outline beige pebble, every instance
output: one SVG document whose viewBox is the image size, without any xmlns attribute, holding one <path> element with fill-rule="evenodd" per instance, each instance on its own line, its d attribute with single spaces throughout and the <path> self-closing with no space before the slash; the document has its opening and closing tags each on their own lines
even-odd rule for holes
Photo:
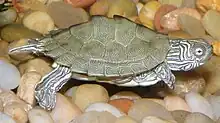
<svg viewBox="0 0 220 123">
<path fill-rule="evenodd" d="M 184 123 L 185 119 L 191 112 L 186 111 L 182 110 L 174 110 L 176 111 L 171 111 L 171 113 L 175 121 L 177 121 L 179 123 Z"/>
<path fill-rule="evenodd" d="M 64 95 L 72 98 L 73 100 L 75 97 L 74 98 L 75 94 L 75 93 L 78 87 L 79 86 L 75 86 L 71 88 L 66 91 Z"/>
<path fill-rule="evenodd" d="M 152 98 L 145 98 L 143 99 L 147 99 L 155 102 L 161 105 L 166 108 L 166 106 L 164 100 L 160 99 Z"/>
<path fill-rule="evenodd" d="M 13 103 L 17 103 L 21 106 L 22 106 L 25 111 L 27 111 L 31 109 L 32 107 L 31 106 L 27 104 L 17 96 L 16 95 L 13 91 L 2 91 L 0 94 L 0 101 L 1 99 L 3 103 L 3 107 L 4 107 Z"/>
<path fill-rule="evenodd" d="M 0 123 L 16 123 L 16 122 L 13 118 L 6 114 L 2 112 L 0 112 Z"/>
<path fill-rule="evenodd" d="M 8 54 L 8 47 L 9 43 L 5 41 L 1 40 L 0 41 L 0 56 L 7 56 Z"/>
<path fill-rule="evenodd" d="M 38 73 L 33 71 L 32 72 L 28 72 L 22 75 L 20 84 L 17 90 L 17 96 L 19 97 L 28 103 L 32 105 L 34 105 L 36 101 L 35 98 L 35 88 L 36 84 L 40 81 L 41 77 L 42 76 Z"/>
<path fill-rule="evenodd" d="M 91 112 L 87 112 L 79 116 L 71 122 L 69 123 L 115 123 L 116 119 L 116 117 L 110 113 L 105 111 L 104 112 L 90 111 Z"/>
<path fill-rule="evenodd" d="M 5 113 L 12 117 L 16 122 L 17 123 L 27 123 L 28 119 L 27 112 L 25 110 L 24 105 L 16 102 L 12 102 L 14 103 L 9 104 L 4 107 L 4 113 Z"/>
<path fill-rule="evenodd" d="M 115 122 L 116 123 L 139 123 L 130 117 L 128 116 L 123 116 L 118 118 L 117 119 Z"/>
<path fill-rule="evenodd" d="M 125 113 L 124 113 L 115 107 L 107 103 L 104 103 L 100 102 L 98 103 L 94 103 L 88 106 L 85 110 L 85 112 L 96 111 L 101 112 L 106 111 L 112 113 L 112 115 L 113 115 L 117 117 L 125 116 Z"/>
<path fill-rule="evenodd" d="M 103 87 L 99 85 L 95 84 L 82 84 L 84 85 L 80 85 L 77 89 L 75 93 L 75 94 L 74 98 L 75 97 L 74 101 L 77 106 L 78 106 L 83 112 L 85 108 L 91 104 L 97 102 L 108 102 L 109 98 L 109 96 L 107 90 Z"/>
<path fill-rule="evenodd" d="M 46 34 L 55 29 L 54 21 L 53 20 L 46 12 L 38 11 L 34 11 L 23 18 L 23 25 L 28 28 L 35 31 L 40 33 L 42 34 Z"/>
<path fill-rule="evenodd" d="M 144 118 L 143 119 L 141 123 L 174 123 L 176 122 L 168 121 L 164 120 L 158 117 L 152 116 L 148 116 Z"/>
<path fill-rule="evenodd" d="M 51 114 L 51 116 L 54 121 L 54 123 L 67 123 L 69 122 L 76 117 L 82 114 L 81 110 L 73 103 L 66 97 L 63 95 L 59 93 L 57 93 L 56 98 L 56 105 L 55 107 L 50 114 Z"/>
<path fill-rule="evenodd" d="M 29 122 L 32 123 L 54 123 L 53 120 L 48 112 L 42 109 L 38 108 L 35 108 L 31 109 L 28 113 Z"/>
<path fill-rule="evenodd" d="M 184 122 L 185 123 L 215 123 L 212 119 L 205 115 L 201 113 L 195 112 L 196 113 L 192 113 L 187 116 Z"/>
<path fill-rule="evenodd" d="M 51 66 L 52 62 L 47 58 L 43 57 L 37 57 L 39 58 L 32 59 L 27 62 L 24 63 L 19 65 L 19 70 L 21 74 L 24 74 L 26 72 L 35 71 L 41 75 L 41 76 L 45 76 L 47 74 L 52 71 L 52 67 Z"/>
<path fill-rule="evenodd" d="M 137 94 L 133 92 L 129 91 L 121 91 L 115 94 L 110 97 L 110 100 L 113 100 L 122 98 L 126 98 L 131 100 L 135 100 L 140 99 L 142 98 Z"/>
<path fill-rule="evenodd" d="M 154 116 L 165 119 L 166 120 L 173 120 L 173 118 L 170 112 L 167 110 L 161 105 L 153 101 L 145 99 L 139 99 L 141 100 L 136 100 L 128 112 L 128 116 L 129 116 L 138 121 L 138 122 L 142 122 L 140 121 L 145 117 L 150 116 Z"/>
<path fill-rule="evenodd" d="M 191 110 L 185 101 L 185 100 L 177 96 L 166 96 L 164 99 L 164 100 L 167 110 L 172 111 L 176 110 L 180 110 L 191 111 Z"/>
<path fill-rule="evenodd" d="M 0 100 L 0 112 L 3 112 L 4 108 L 3 106 L 3 102 L 4 101 Z"/>
<path fill-rule="evenodd" d="M 14 54 L 9 54 L 11 58 L 12 58 L 19 61 L 24 61 L 34 58 L 35 56 L 29 53 L 12 53 Z M 28 43 L 28 39 L 19 39 L 21 40 L 12 41 L 14 42 L 10 43 L 9 48 L 10 49 L 21 46 L 27 45 Z"/>
</svg>

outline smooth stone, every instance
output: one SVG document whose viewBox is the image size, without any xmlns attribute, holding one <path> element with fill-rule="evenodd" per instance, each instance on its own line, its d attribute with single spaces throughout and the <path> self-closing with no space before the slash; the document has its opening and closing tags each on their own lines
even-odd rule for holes
<svg viewBox="0 0 220 123">
<path fill-rule="evenodd" d="M 0 112 L 0 123 L 16 123 L 15 120 L 8 115 L 2 112 Z"/>
<path fill-rule="evenodd" d="M 215 118 L 213 119 L 216 120 L 219 118 L 220 118 L 220 96 L 217 96 L 211 95 L 207 97 L 206 98 L 211 105 L 212 109 L 214 113 Z"/>
<path fill-rule="evenodd" d="M 201 113 L 195 112 L 190 114 L 185 118 L 185 119 L 184 123 L 216 123 L 214 121 L 207 116 Z"/>
<path fill-rule="evenodd" d="M 21 81 L 17 90 L 17 96 L 22 99 L 26 102 L 32 105 L 34 105 L 36 103 L 35 94 L 35 87 L 41 79 L 42 77 L 39 73 L 32 71 L 33 72 L 28 72 L 22 75 L 21 80 Z"/>
<path fill-rule="evenodd" d="M 8 47 L 9 43 L 5 41 L 1 40 L 0 41 L 0 56 L 8 56 Z"/>
<path fill-rule="evenodd" d="M 180 97 L 176 96 L 167 96 L 164 98 L 165 106 L 166 104 L 166 109 L 169 111 L 180 110 L 191 111 L 191 110 L 185 101 L 185 100 Z"/>
<path fill-rule="evenodd" d="M 194 91 L 199 93 L 203 93 L 205 91 L 206 83 L 205 78 L 204 80 L 203 76 L 198 73 L 196 72 L 198 71 L 190 71 L 186 72 L 176 72 L 174 73 L 176 77 L 175 87 L 173 91 L 175 92 L 173 93 L 175 93 L 181 97 L 184 97 L 185 94 L 191 91 Z"/>
<path fill-rule="evenodd" d="M 34 108 L 32 109 L 28 112 L 28 114 L 29 122 L 32 123 L 54 123 L 52 118 L 51 117 L 49 113 L 42 109 L 38 108 Z"/>
<path fill-rule="evenodd" d="M 123 116 L 118 118 L 117 119 L 115 122 L 116 123 L 139 123 L 130 117 L 128 116 Z"/>
<path fill-rule="evenodd" d="M 107 90 L 103 87 L 97 84 L 82 84 L 84 85 L 80 85 L 77 89 L 75 93 L 74 99 L 73 99 L 75 104 L 83 111 L 85 110 L 85 108 L 89 106 L 89 105 L 93 103 L 100 102 L 107 103 L 109 99 L 109 96 Z"/>
<path fill-rule="evenodd" d="M 162 4 L 168 4 L 173 5 L 177 7 L 180 7 L 182 4 L 184 0 L 157 0 Z"/>
<path fill-rule="evenodd" d="M 116 100 L 111 100 L 108 102 L 109 104 L 114 106 L 115 107 L 119 109 L 125 113 L 127 114 L 128 111 L 133 104 L 133 101 L 129 99 L 114 99 Z"/>
<path fill-rule="evenodd" d="M 106 111 L 110 113 L 116 117 L 126 116 L 125 115 L 125 113 L 124 113 L 115 107 L 107 103 L 104 103 L 100 102 L 98 103 L 94 103 L 90 105 L 86 108 L 84 112 L 88 112 L 93 111 L 101 112 Z"/>
<path fill-rule="evenodd" d="M 23 73 L 28 72 L 34 71 L 38 73 L 42 76 L 44 76 L 53 70 L 51 66 L 52 63 L 51 62 L 48 58 L 44 57 L 37 57 L 39 58 L 35 58 L 27 61 L 27 62 L 21 64 L 20 63 L 18 67 L 21 74 L 25 74 Z"/>
<path fill-rule="evenodd" d="M 9 24 L 13 23 L 16 19 L 17 17 L 17 13 L 15 9 L 11 9 L 11 8 L 7 10 L 0 13 L 0 19 L 1 17 L 0 22 L 0 27 L 2 27 L 8 24 Z"/>
<path fill-rule="evenodd" d="M 77 105 L 73 103 L 73 102 L 63 95 L 59 93 L 57 93 L 56 98 L 56 103 L 55 107 L 51 112 L 50 114 L 54 122 L 55 123 L 68 123 L 73 119 L 78 116 L 82 114 L 82 112 Z M 62 112 L 62 116 L 61 114 Z"/>
<path fill-rule="evenodd" d="M 176 123 L 173 121 L 167 121 L 161 118 L 153 116 L 148 116 L 144 118 L 143 119 L 141 123 Z"/>
<path fill-rule="evenodd" d="M 1 80 L 0 84 L 1 88 L 9 90 L 12 89 L 16 88 L 19 84 L 20 82 L 21 76 L 20 78 L 20 73 L 17 68 L 13 65 L 4 61 L 0 60 L 0 76 Z"/>
<path fill-rule="evenodd" d="M 3 102 L 0 98 L 0 112 L 3 112 L 4 108 L 3 106 Z"/>
<path fill-rule="evenodd" d="M 177 121 L 177 123 L 184 123 L 185 119 L 191 112 L 190 112 L 183 110 L 174 110 L 176 111 L 171 111 L 171 113 L 175 121 Z"/>
<path fill-rule="evenodd" d="M 210 60 L 205 63 L 207 64 L 205 64 L 200 67 L 196 69 L 197 72 L 203 76 L 206 81 L 206 86 L 204 94 L 204 96 L 206 92 L 207 93 L 213 94 L 218 90 L 220 89 L 220 78 L 219 74 L 220 70 L 220 57 L 216 56 L 212 56 Z"/>
<path fill-rule="evenodd" d="M 145 99 L 150 100 L 155 102 L 161 105 L 166 108 L 166 107 L 165 103 L 163 99 L 151 98 L 142 98 Z"/>
<path fill-rule="evenodd" d="M 75 93 L 78 87 L 79 86 L 75 86 L 71 88 L 66 91 L 64 95 L 67 96 L 71 97 L 72 99 L 76 98 L 72 96 L 75 96 Z"/>
<path fill-rule="evenodd" d="M 8 42 L 11 42 L 17 40 L 24 39 L 37 38 L 41 37 L 41 34 L 40 34 L 25 27 L 21 24 L 11 24 L 4 26 L 1 31 L 1 34 L 0 35 L 2 39 Z"/>
<path fill-rule="evenodd" d="M 218 90 L 212 95 L 219 96 L 220 96 L 220 90 Z"/>
<path fill-rule="evenodd" d="M 196 1 L 198 0 L 183 0 L 183 2 L 181 6 L 181 7 L 194 8 L 196 7 Z"/>
<path fill-rule="evenodd" d="M 192 112 L 197 112 L 202 113 L 206 115 L 212 119 L 214 119 L 214 113 L 213 113 L 211 105 L 206 98 L 205 98 L 199 94 L 194 92 L 190 92 L 186 94 L 185 97 L 186 102 L 191 109 Z"/>
<path fill-rule="evenodd" d="M 86 112 L 74 119 L 69 123 L 115 123 L 115 122 L 117 118 L 115 116 L 108 112 L 104 111 L 105 112 L 89 111 L 91 112 Z"/>
<path fill-rule="evenodd" d="M 220 33 L 220 28 L 217 26 L 215 25 L 218 25 L 220 21 L 220 13 L 218 11 L 212 10 L 210 10 L 206 12 L 202 19 L 202 23 L 207 32 L 213 37 L 217 40 L 220 40 L 220 36 L 219 31 Z"/>
<path fill-rule="evenodd" d="M 121 91 L 115 94 L 110 97 L 110 100 L 121 99 L 122 98 L 126 98 L 132 100 L 137 100 L 142 98 L 137 94 L 133 92 L 129 91 Z"/>
<path fill-rule="evenodd" d="M 10 116 L 18 123 L 27 123 L 28 119 L 28 117 L 27 113 L 25 109 L 25 106 L 21 103 L 13 102 L 4 106 L 4 113 L 8 114 Z"/>
<path fill-rule="evenodd" d="M 128 116 L 129 116 L 134 119 L 138 121 L 139 122 L 141 122 L 144 117 L 150 116 L 154 116 L 167 120 L 173 120 L 173 118 L 170 112 L 161 105 L 153 101 L 145 99 L 139 99 L 141 100 L 136 100 L 128 112 Z"/>
</svg>

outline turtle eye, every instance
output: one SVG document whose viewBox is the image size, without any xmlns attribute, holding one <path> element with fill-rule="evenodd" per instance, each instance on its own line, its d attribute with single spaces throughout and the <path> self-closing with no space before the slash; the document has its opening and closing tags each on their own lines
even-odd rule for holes
<svg viewBox="0 0 220 123">
<path fill-rule="evenodd" d="M 196 48 L 195 51 L 195 55 L 199 56 L 203 55 L 203 49 L 201 48 Z"/>
</svg>

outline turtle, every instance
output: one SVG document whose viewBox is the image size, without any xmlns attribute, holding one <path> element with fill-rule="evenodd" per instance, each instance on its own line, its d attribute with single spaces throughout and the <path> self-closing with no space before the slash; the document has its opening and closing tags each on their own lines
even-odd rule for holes
<svg viewBox="0 0 220 123">
<path fill-rule="evenodd" d="M 11 1 L 6 0 L 2 0 L 2 2 L 0 2 L 0 12 L 2 12 L 8 10 L 8 8 L 12 7 L 13 6 Z"/>
<path fill-rule="evenodd" d="M 140 24 L 136 23 L 125 17 L 115 15 L 112 19 L 104 16 L 92 15 L 89 21 L 61 29 L 54 30 L 40 38 L 30 39 L 28 40 L 28 44 L 12 48 L 9 48 L 9 54 L 22 53 L 31 53 L 48 57 L 53 59 L 52 67 L 54 68 L 51 72 L 44 76 L 42 78 L 35 88 L 35 97 L 39 105 L 43 108 L 49 110 L 53 109 L 56 103 L 56 94 L 62 87 L 66 83 L 72 78 L 76 79 L 89 81 L 94 80 L 98 82 L 108 82 L 120 86 L 130 87 L 141 86 L 151 86 L 161 81 L 171 89 L 174 89 L 175 77 L 172 71 L 189 71 L 206 63 L 212 55 L 212 47 L 205 39 L 199 38 L 186 39 L 182 38 L 169 38 L 168 35 L 159 33 Z"/>
</svg>

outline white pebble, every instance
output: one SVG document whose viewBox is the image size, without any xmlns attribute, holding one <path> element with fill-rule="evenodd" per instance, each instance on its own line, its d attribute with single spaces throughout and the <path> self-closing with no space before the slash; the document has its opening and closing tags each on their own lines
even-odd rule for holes
<svg viewBox="0 0 220 123">
<path fill-rule="evenodd" d="M 4 113 L 0 112 L 0 123 L 16 123 L 10 116 Z"/>
<path fill-rule="evenodd" d="M 38 108 L 33 108 L 35 109 L 31 109 L 28 113 L 28 116 L 30 123 L 54 123 L 49 113 L 42 109 Z"/>
<path fill-rule="evenodd" d="M 214 116 L 211 105 L 204 97 L 197 93 L 193 92 L 190 92 L 185 95 L 185 99 L 188 105 L 191 109 L 192 112 L 198 112 L 204 114 L 212 119 L 214 119 Z"/>
<path fill-rule="evenodd" d="M 88 106 L 85 110 L 85 112 L 94 111 L 102 112 L 105 111 L 109 112 L 113 115 L 117 117 L 125 116 L 125 113 L 122 112 L 115 107 L 107 103 L 104 103 L 100 102 L 98 103 L 94 103 Z"/>
<path fill-rule="evenodd" d="M 0 87 L 4 89 L 8 90 L 16 88 L 19 84 L 20 80 L 21 76 L 20 78 L 20 73 L 17 68 L 13 65 L 4 61 L 0 60 L 0 79 L 1 77 L 0 83 Z"/>
<path fill-rule="evenodd" d="M 216 119 L 220 118 L 220 96 L 215 96 L 211 95 L 207 97 L 207 99 L 211 105 L 214 113 L 215 119 L 213 120 L 218 120 Z"/>
</svg>

